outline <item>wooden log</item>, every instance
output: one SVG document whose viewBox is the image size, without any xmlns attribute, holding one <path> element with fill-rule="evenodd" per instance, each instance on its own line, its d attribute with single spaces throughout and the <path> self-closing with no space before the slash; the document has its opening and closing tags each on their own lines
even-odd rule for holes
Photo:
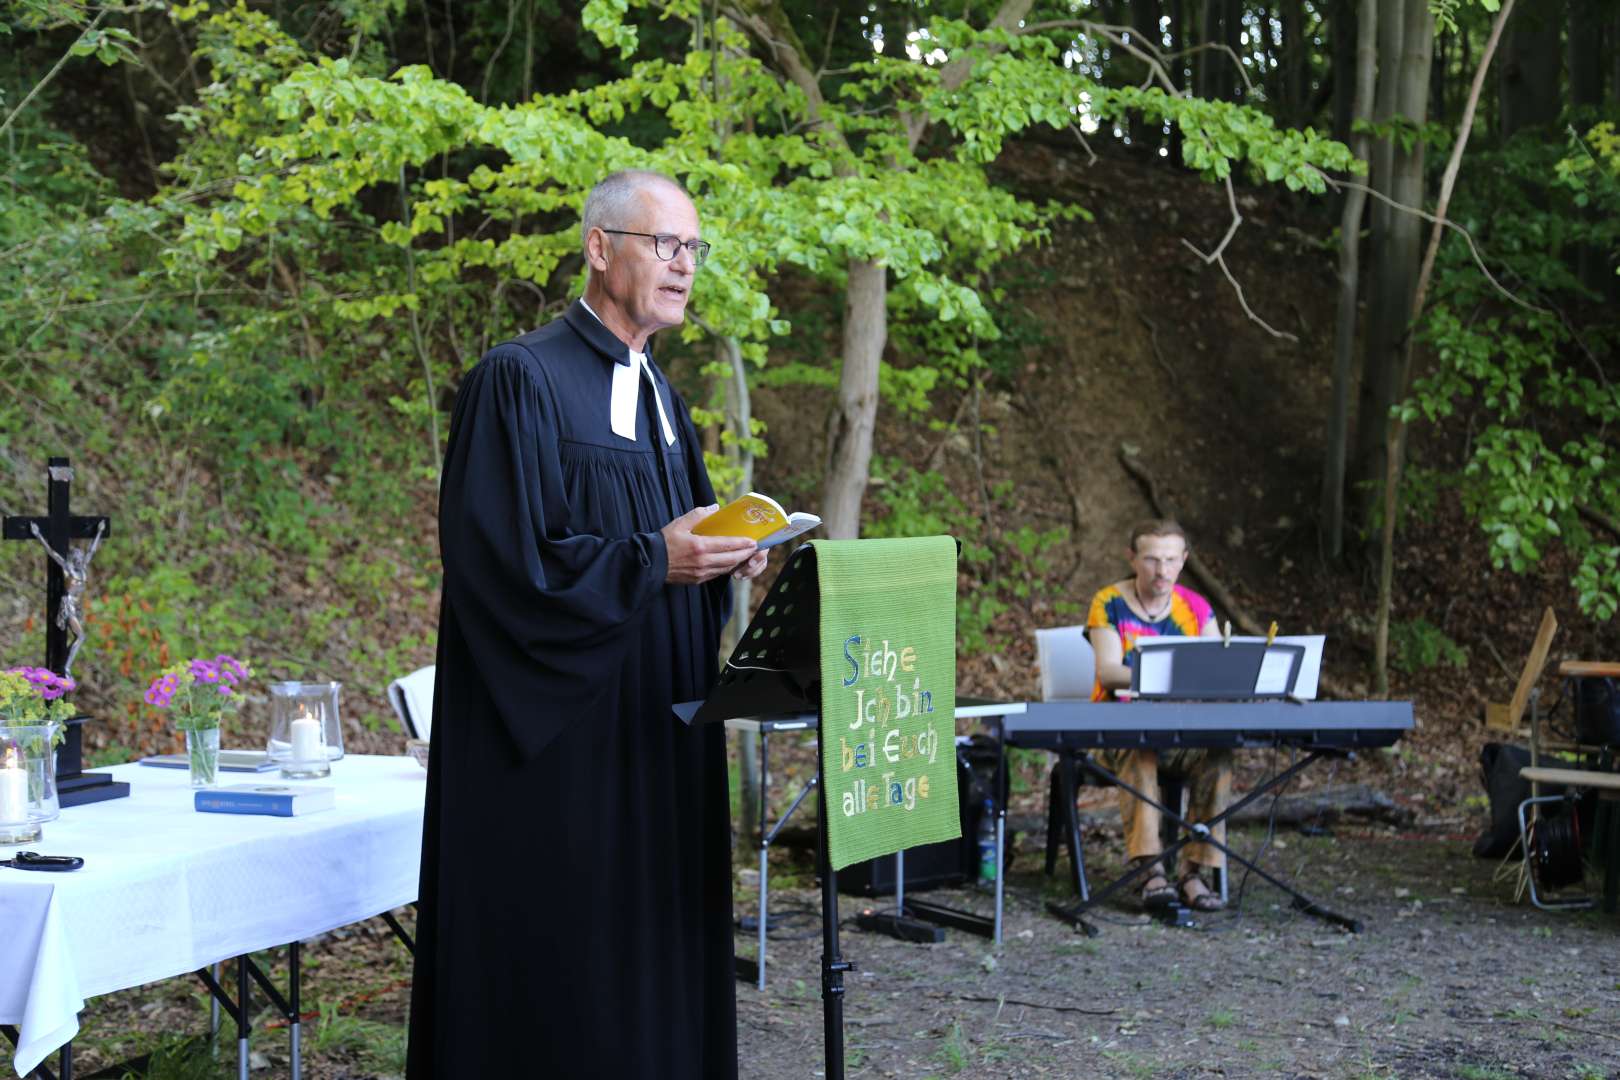
<svg viewBox="0 0 1620 1080">
<path fill-rule="evenodd" d="M 1346 785 L 1284 796 L 1277 800 L 1275 822 L 1279 825 L 1330 825 L 1344 817 L 1408 827 L 1415 819 L 1415 811 L 1397 804 L 1385 793 L 1366 785 Z M 1236 824 L 1264 824 L 1272 819 L 1271 799 L 1262 797 L 1227 820 Z"/>
</svg>

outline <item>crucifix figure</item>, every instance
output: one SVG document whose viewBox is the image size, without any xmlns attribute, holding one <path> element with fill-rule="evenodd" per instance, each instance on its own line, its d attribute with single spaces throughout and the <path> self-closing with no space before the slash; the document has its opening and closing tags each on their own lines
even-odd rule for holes
<svg viewBox="0 0 1620 1080">
<path fill-rule="evenodd" d="M 6 516 L 0 526 L 4 539 L 42 544 L 48 554 L 46 589 L 46 638 L 45 667 L 66 677 L 85 636 L 85 593 L 90 565 L 102 541 L 110 534 L 110 522 L 106 516 L 73 516 L 70 507 L 70 487 L 75 475 L 67 457 L 53 457 L 48 460 L 48 504 L 45 516 Z M 57 751 L 56 765 L 59 796 L 63 807 L 127 796 L 129 783 L 113 780 L 109 774 L 82 771 L 82 724 L 89 718 L 81 715 L 67 721 L 66 741 Z M 73 541 L 90 541 L 88 547 L 76 547 Z"/>
<path fill-rule="evenodd" d="M 50 558 L 60 567 L 64 577 L 64 590 L 57 609 L 55 624 L 60 631 L 72 633 L 72 641 L 64 661 L 61 675 L 71 677 L 71 668 L 85 637 L 80 600 L 87 584 L 89 566 L 106 532 L 106 519 L 100 519 L 90 548 L 70 547 L 66 557 L 56 551 L 45 538 L 37 523 L 29 521 L 30 533 L 45 549 Z"/>
</svg>

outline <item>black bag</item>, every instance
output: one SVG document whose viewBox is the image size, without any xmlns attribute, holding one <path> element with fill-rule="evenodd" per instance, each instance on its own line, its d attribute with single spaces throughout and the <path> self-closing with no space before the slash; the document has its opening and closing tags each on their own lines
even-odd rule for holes
<svg viewBox="0 0 1620 1080">
<path fill-rule="evenodd" d="M 1574 695 L 1574 714 L 1577 742 L 1593 745 L 1620 745 L 1620 689 L 1612 677 L 1580 677 L 1575 680 Z"/>
<path fill-rule="evenodd" d="M 1511 849 L 1518 838 L 1518 806 L 1531 795 L 1531 784 L 1519 777 L 1520 769 L 1531 764 L 1528 748 L 1494 742 L 1485 744 L 1480 753 L 1481 776 L 1490 804 L 1491 825 L 1474 841 L 1473 855 L 1483 858 L 1501 858 Z M 1561 794 L 1563 788 L 1553 785 L 1542 785 L 1542 794 Z"/>
<path fill-rule="evenodd" d="M 1529 764 L 1529 751 L 1523 746 L 1511 746 L 1506 743 L 1486 743 L 1479 753 L 1479 777 L 1486 786 L 1486 797 L 1490 799 L 1490 827 L 1474 840 L 1474 856 L 1481 858 L 1502 858 L 1518 839 L 1518 805 L 1529 797 L 1529 780 L 1521 780 L 1518 771 Z"/>
</svg>

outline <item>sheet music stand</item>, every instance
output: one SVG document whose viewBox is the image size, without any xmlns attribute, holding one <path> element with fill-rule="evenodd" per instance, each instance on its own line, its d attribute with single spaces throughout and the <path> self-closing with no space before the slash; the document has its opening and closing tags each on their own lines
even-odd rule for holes
<svg viewBox="0 0 1620 1080">
<path fill-rule="evenodd" d="M 819 595 L 814 548 L 806 544 L 795 551 L 762 602 L 706 701 L 676 704 L 674 712 L 689 724 L 721 723 L 730 718 L 814 714 L 820 728 Z M 825 784 L 821 780 L 818 755 L 817 787 L 819 806 L 818 872 L 821 879 L 823 931 L 822 994 L 824 1017 L 825 1071 L 826 1080 L 843 1080 L 845 1069 L 843 1005 L 844 976 L 856 966 L 840 956 L 837 882 L 829 861 Z"/>
<path fill-rule="evenodd" d="M 1143 699 L 1212 700 L 1234 700 L 1293 697 L 1307 650 L 1302 645 L 1279 642 L 1218 642 L 1208 638 L 1161 638 L 1139 644 L 1137 663 L 1132 666 L 1132 695 Z M 1157 661 L 1162 656 L 1170 662 L 1170 681 L 1167 689 L 1142 691 L 1140 685 L 1149 650 Z M 1260 680 L 1268 657 L 1284 657 L 1290 664 L 1285 684 L 1280 690 L 1259 690 Z"/>
</svg>

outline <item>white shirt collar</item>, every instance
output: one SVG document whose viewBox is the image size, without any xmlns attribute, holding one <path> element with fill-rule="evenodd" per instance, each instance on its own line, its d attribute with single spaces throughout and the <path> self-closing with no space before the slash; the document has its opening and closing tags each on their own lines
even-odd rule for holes
<svg viewBox="0 0 1620 1080">
<path fill-rule="evenodd" d="M 666 445 L 673 445 L 675 436 L 648 359 L 645 353 L 626 347 L 629 364 L 615 364 L 610 401 L 610 424 L 615 434 L 633 441 L 636 437 L 636 413 L 639 403 L 639 392 L 643 374 L 653 393 Z M 581 296 L 580 305 L 601 323 L 601 318 Z"/>
</svg>

